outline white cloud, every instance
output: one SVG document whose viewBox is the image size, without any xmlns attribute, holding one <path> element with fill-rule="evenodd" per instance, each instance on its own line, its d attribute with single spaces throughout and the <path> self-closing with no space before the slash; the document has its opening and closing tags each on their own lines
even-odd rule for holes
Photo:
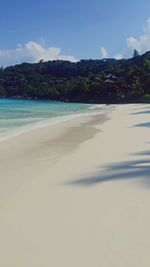
<svg viewBox="0 0 150 267">
<path fill-rule="evenodd" d="M 26 62 L 35 63 L 42 59 L 45 61 L 52 60 L 67 60 L 73 62 L 77 61 L 76 60 L 75 57 L 74 57 L 70 55 L 63 55 L 60 48 L 52 47 L 50 47 L 46 48 L 43 43 L 43 45 L 33 41 L 30 41 L 24 45 L 18 44 L 16 48 L 15 49 L 1 50 L 0 51 L 0 66 L 7 66 L 21 63 L 22 62 Z"/>
<path fill-rule="evenodd" d="M 119 60 L 124 58 L 124 55 L 120 53 L 118 53 L 115 57 L 116 60 Z"/>
<path fill-rule="evenodd" d="M 127 44 L 128 48 L 134 50 L 134 49 L 138 50 L 139 53 L 143 53 L 149 50 L 150 50 L 150 17 L 147 21 L 146 25 L 143 30 L 143 34 L 142 34 L 137 38 L 136 38 L 132 36 L 128 38 L 127 39 Z"/>
<path fill-rule="evenodd" d="M 135 49 L 140 53 L 138 54 L 142 54 L 147 51 L 150 51 L 150 16 L 147 21 L 145 26 L 143 27 L 143 31 L 141 35 L 138 37 L 131 36 L 126 39 L 127 48 L 123 53 L 119 53 L 114 56 L 115 59 L 120 59 L 129 57 L 131 54 L 132 53 L 133 55 L 133 50 Z M 101 57 L 104 58 L 108 58 L 109 54 L 107 50 L 102 46 L 101 45 L 100 51 Z M 112 58 L 112 55 L 111 56 Z"/>
<path fill-rule="evenodd" d="M 100 49 L 100 54 L 102 57 L 103 58 L 107 58 L 109 56 L 107 51 L 102 45 Z"/>
</svg>

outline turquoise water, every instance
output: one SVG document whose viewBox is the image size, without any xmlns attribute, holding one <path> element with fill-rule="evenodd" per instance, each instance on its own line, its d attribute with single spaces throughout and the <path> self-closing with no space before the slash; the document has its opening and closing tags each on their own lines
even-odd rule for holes
<svg viewBox="0 0 150 267">
<path fill-rule="evenodd" d="M 72 103 L 53 102 L 43 101 L 25 100 L 7 99 L 0 99 L 0 140 L 6 139 L 10 137 L 20 133 L 34 128 L 52 124 L 69 118 L 71 116 L 77 115 L 83 113 L 91 112 L 95 105 Z"/>
</svg>

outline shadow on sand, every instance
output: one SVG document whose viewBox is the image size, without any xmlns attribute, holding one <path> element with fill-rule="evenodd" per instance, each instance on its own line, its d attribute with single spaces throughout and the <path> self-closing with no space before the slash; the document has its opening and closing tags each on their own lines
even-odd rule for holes
<svg viewBox="0 0 150 267">
<path fill-rule="evenodd" d="M 150 179 L 149 181 L 150 175 L 150 159 L 140 159 L 142 160 L 137 160 L 129 161 L 121 163 L 108 165 L 101 168 L 97 171 L 96 172 L 94 176 L 88 177 L 75 180 L 69 183 L 68 184 L 68 185 L 81 186 L 91 186 L 100 183 L 107 182 L 115 180 L 128 179 L 138 179 L 136 178 L 146 179 L 144 182 L 148 183 L 150 187 Z M 141 155 L 149 156 L 150 152 L 141 152 Z"/>
<path fill-rule="evenodd" d="M 130 114 L 133 115 L 141 115 L 150 114 L 150 110 L 146 110 L 144 111 L 132 113 Z"/>
<path fill-rule="evenodd" d="M 150 122 L 146 122 L 146 123 L 137 124 L 132 127 L 148 127 L 149 129 L 150 125 Z"/>
<path fill-rule="evenodd" d="M 106 182 L 117 180 L 134 179 L 138 179 L 138 181 L 149 188 L 150 186 L 150 152 L 149 150 L 145 150 L 129 156 L 135 156 L 140 159 L 135 160 L 120 162 L 114 164 L 114 163 L 107 165 L 104 166 L 96 170 L 94 175 L 90 176 L 89 175 L 89 174 L 85 177 L 80 178 L 70 182 L 66 184 L 68 185 L 77 186 L 90 186 Z M 145 122 L 147 123 L 142 123 L 132 126 L 133 127 L 150 127 L 150 122 Z M 149 109 L 148 111 L 144 111 L 136 113 L 134 114 L 141 114 L 150 113 Z"/>
</svg>

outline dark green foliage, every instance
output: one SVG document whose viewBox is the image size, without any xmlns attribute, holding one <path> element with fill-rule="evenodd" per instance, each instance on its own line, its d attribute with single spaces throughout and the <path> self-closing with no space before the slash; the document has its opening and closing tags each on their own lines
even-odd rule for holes
<svg viewBox="0 0 150 267">
<path fill-rule="evenodd" d="M 6 92 L 3 86 L 0 86 L 0 97 L 5 97 L 6 96 Z"/>
<path fill-rule="evenodd" d="M 139 54 L 137 50 L 135 48 L 133 52 L 133 57 L 135 57 L 139 56 Z"/>
<path fill-rule="evenodd" d="M 150 95 L 150 51 L 140 56 L 134 50 L 134 57 L 130 59 L 114 60 L 116 59 L 94 60 L 82 60 L 76 63 L 72 63 L 67 61 L 53 61 L 43 62 L 42 59 L 39 63 L 33 64 L 25 63 L 5 68 L 6 69 L 0 68 L 0 97 L 18 97 L 40 99 L 44 99 L 66 101 L 104 103 L 111 103 L 139 101 L 147 98 L 147 95 Z"/>
<path fill-rule="evenodd" d="M 143 96 L 142 99 L 142 100 L 150 103 L 150 94 L 147 94 Z"/>
</svg>

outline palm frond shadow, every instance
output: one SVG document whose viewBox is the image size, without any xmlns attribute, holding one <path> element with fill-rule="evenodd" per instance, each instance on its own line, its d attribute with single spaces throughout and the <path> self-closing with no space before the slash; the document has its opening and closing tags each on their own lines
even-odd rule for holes
<svg viewBox="0 0 150 267">
<path fill-rule="evenodd" d="M 92 177 L 87 177 L 75 180 L 69 183 L 68 184 L 68 185 L 81 186 L 90 186 L 98 184 L 115 180 L 132 179 L 137 179 L 141 178 L 144 183 L 149 185 L 150 187 L 150 159 L 143 159 L 139 160 L 134 160 L 116 164 L 112 164 L 99 169 L 99 170 L 95 172 L 95 175 L 90 176 Z M 145 155 L 145 156 L 150 154 L 150 153 Z"/>
<path fill-rule="evenodd" d="M 147 123 L 142 123 L 134 125 L 133 127 L 145 127 L 149 128 L 150 126 L 150 122 L 145 122 Z"/>
<path fill-rule="evenodd" d="M 141 115 L 150 114 L 150 110 L 146 110 L 144 111 L 131 113 L 131 115 Z"/>
</svg>

